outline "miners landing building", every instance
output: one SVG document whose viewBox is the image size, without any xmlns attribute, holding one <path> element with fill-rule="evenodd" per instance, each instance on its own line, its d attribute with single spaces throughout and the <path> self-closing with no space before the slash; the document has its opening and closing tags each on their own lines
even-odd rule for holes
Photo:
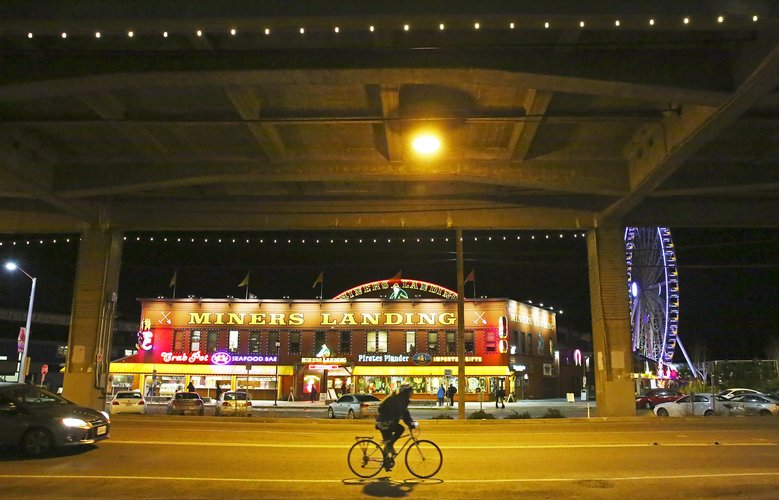
<svg viewBox="0 0 779 500">
<path fill-rule="evenodd" d="M 439 386 L 458 386 L 457 327 L 457 294 L 445 288 L 417 280 L 374 281 L 348 290 L 329 300 L 143 299 L 137 354 L 111 363 L 112 390 L 139 389 L 149 395 L 168 396 L 192 383 L 203 397 L 214 397 L 217 384 L 224 390 L 248 390 L 254 399 L 308 399 L 313 391 L 332 398 L 344 390 L 385 395 L 406 382 L 415 386 L 415 399 L 435 398 Z M 551 311 L 507 299 L 465 299 L 465 356 L 466 400 L 479 401 L 479 392 L 491 394 L 500 383 L 515 399 L 557 397 L 558 377 L 555 315 Z"/>
</svg>

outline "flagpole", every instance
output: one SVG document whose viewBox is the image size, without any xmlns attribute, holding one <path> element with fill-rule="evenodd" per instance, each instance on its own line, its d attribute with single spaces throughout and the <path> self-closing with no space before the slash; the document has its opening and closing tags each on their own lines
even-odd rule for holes
<svg viewBox="0 0 779 500">
<path fill-rule="evenodd" d="M 324 280 L 320 281 L 320 295 L 319 300 L 320 298 L 320 303 L 323 299 L 323 281 Z"/>
</svg>

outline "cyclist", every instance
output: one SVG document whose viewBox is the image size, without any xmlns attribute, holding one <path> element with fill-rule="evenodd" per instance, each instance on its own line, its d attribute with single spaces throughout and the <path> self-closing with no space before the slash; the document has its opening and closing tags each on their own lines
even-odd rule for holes
<svg viewBox="0 0 779 500">
<path fill-rule="evenodd" d="M 409 429 L 418 427 L 418 423 L 413 420 L 409 412 L 408 408 L 413 390 L 411 384 L 403 384 L 398 392 L 387 397 L 379 406 L 376 427 L 382 434 L 383 442 L 385 449 L 385 454 L 391 459 L 396 454 L 393 445 L 400 438 L 404 431 L 404 427 L 398 422 L 402 419 Z"/>
</svg>

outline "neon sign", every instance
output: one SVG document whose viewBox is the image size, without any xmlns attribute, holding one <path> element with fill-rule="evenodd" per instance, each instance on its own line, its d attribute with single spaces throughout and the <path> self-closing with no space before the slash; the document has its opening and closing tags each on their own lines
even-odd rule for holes
<svg viewBox="0 0 779 500">
<path fill-rule="evenodd" d="M 390 299 L 408 299 L 408 291 L 420 291 L 440 296 L 446 299 L 453 300 L 457 299 L 457 293 L 444 287 L 428 282 L 410 279 L 386 279 L 367 283 L 354 287 L 343 292 L 334 297 L 335 300 L 346 300 L 350 299 L 374 292 L 391 291 Z"/>
<path fill-rule="evenodd" d="M 200 350 L 189 354 L 185 353 L 162 352 L 161 355 L 163 363 L 192 363 L 190 364 L 199 363 L 207 363 L 210 355 L 201 353 Z"/>
<path fill-rule="evenodd" d="M 211 358 L 211 363 L 217 365 L 227 365 L 241 363 L 252 363 L 273 362 L 277 362 L 277 356 L 271 355 L 266 356 L 257 354 L 245 355 L 233 355 L 224 351 L 218 351 L 213 354 Z"/>
<path fill-rule="evenodd" d="M 153 347 L 153 332 L 149 330 L 139 331 L 137 334 L 137 341 L 136 346 L 139 350 L 146 351 L 150 351 Z"/>
</svg>

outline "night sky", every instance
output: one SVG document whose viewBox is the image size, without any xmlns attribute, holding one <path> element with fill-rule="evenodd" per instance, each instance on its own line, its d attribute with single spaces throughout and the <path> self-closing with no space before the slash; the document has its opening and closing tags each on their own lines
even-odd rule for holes
<svg viewBox="0 0 779 500">
<path fill-rule="evenodd" d="M 329 298 L 360 283 L 392 277 L 400 270 L 403 277 L 429 281 L 456 290 L 456 252 L 453 232 L 353 232 L 349 231 L 255 233 L 128 233 L 124 249 L 118 308 L 119 320 L 139 322 L 139 297 L 172 296 L 170 281 L 177 268 L 176 297 L 244 298 L 246 291 L 237 286 L 250 271 L 250 292 L 260 298 L 316 298 L 320 286 L 311 287 L 320 272 L 324 272 L 324 297 Z M 678 261 L 680 288 L 680 336 L 693 360 L 767 358 L 779 346 L 779 292 L 779 230 L 677 230 L 672 230 Z M 581 331 L 591 330 L 586 244 L 581 232 L 554 232 L 466 231 L 464 242 L 465 273 L 475 271 L 476 296 L 506 297 L 564 311 L 558 318 L 558 326 Z M 70 313 L 78 245 L 73 235 L 42 236 L 0 236 L 0 261 L 13 260 L 39 280 L 35 301 L 35 312 Z M 21 274 L 4 271 L 0 275 L 0 308 L 27 310 L 30 280 Z M 34 338 L 67 339 L 67 328 L 32 324 Z M 16 336 L 20 325 L 0 322 L 2 337 Z M 466 297 L 473 297 L 473 283 L 466 284 Z M 135 335 L 128 334 L 114 342 L 131 342 Z"/>
</svg>

